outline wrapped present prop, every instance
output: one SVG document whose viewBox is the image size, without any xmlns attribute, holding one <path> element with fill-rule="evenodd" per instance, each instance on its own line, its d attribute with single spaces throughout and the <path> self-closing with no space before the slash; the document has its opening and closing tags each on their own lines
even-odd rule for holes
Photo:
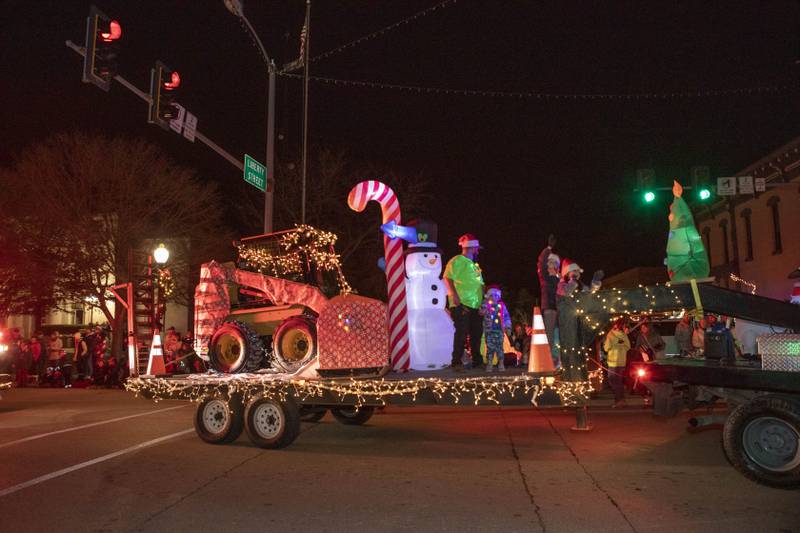
<svg viewBox="0 0 800 533">
<path fill-rule="evenodd" d="M 389 361 L 389 344 L 387 322 L 387 305 L 380 301 L 355 295 L 343 295 L 332 298 L 320 314 L 317 323 L 319 369 L 324 370 L 376 368 L 384 367 Z"/>
</svg>

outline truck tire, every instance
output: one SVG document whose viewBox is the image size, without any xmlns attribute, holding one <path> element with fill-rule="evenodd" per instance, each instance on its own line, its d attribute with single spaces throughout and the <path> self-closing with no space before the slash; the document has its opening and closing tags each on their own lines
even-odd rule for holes
<svg viewBox="0 0 800 533">
<path fill-rule="evenodd" d="M 228 401 L 217 398 L 206 398 L 199 403 L 194 419 L 194 425 L 197 435 L 207 443 L 216 444 L 224 444 L 233 442 L 242 434 L 244 419 L 241 398 L 235 397 Z"/>
<path fill-rule="evenodd" d="M 355 407 L 346 407 L 332 408 L 331 413 L 337 421 L 345 425 L 362 425 L 370 419 L 374 413 L 374 406 L 361 406 L 357 411 Z"/>
<path fill-rule="evenodd" d="M 734 409 L 724 425 L 722 438 L 725 454 L 732 465 L 741 473 L 752 480 L 771 487 L 787 489 L 800 487 L 800 405 L 785 397 L 769 395 L 757 398 Z"/>
<path fill-rule="evenodd" d="M 222 324 L 214 333 L 209 344 L 208 356 L 211 368 L 219 372 L 230 374 L 252 372 L 259 369 L 264 359 L 264 349 L 262 341 L 248 324 L 238 321 L 229 321 Z"/>
<path fill-rule="evenodd" d="M 327 409 L 323 407 L 307 406 L 300 406 L 300 412 L 299 414 L 301 422 L 310 422 L 314 423 L 318 422 L 326 415 Z"/>
<path fill-rule="evenodd" d="M 294 373 L 317 356 L 317 345 L 316 324 L 313 319 L 303 316 L 294 316 L 284 320 L 276 330 L 273 336 L 273 357 L 272 364 L 275 369 L 283 372 Z"/>
<path fill-rule="evenodd" d="M 247 407 L 244 418 L 245 422 L 245 430 L 252 443 L 259 447 L 270 449 L 277 449 L 285 447 L 292 443 L 300 433 L 300 419 L 299 408 L 296 402 L 289 398 L 283 402 L 271 398 L 261 397 L 253 400 Z"/>
</svg>

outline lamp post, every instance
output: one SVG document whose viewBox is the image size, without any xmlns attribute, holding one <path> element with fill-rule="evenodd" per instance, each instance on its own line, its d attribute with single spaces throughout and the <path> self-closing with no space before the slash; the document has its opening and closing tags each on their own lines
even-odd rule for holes
<svg viewBox="0 0 800 533">
<path fill-rule="evenodd" d="M 274 160 L 274 121 L 276 68 L 273 60 L 271 60 L 262 42 L 244 13 L 242 0 L 224 0 L 225 6 L 231 13 L 239 18 L 257 45 L 266 64 L 268 77 L 266 151 L 266 161 L 267 173 L 265 187 L 264 226 L 264 233 L 271 233 L 273 229 L 273 193 L 270 181 L 274 184 L 275 169 Z"/>
</svg>

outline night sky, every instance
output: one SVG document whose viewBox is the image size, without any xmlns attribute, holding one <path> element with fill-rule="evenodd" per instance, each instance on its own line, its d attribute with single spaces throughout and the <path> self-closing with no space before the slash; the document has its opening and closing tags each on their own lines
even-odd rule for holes
<svg viewBox="0 0 800 533">
<path fill-rule="evenodd" d="M 312 76 L 422 87 L 567 95 L 559 98 L 517 97 L 416 92 L 311 82 L 310 139 L 313 146 L 341 147 L 378 167 L 427 176 L 432 199 L 424 212 L 406 214 L 431 218 L 440 224 L 440 244 L 448 255 L 458 252 L 455 241 L 462 232 L 475 232 L 486 248 L 480 259 L 487 281 L 534 288 L 535 258 L 551 231 L 558 236 L 561 252 L 577 260 L 588 272 L 601 267 L 610 275 L 632 266 L 661 264 L 666 240 L 667 200 L 646 209 L 632 191 L 637 167 L 655 167 L 660 185 L 669 186 L 672 176 L 687 176 L 692 165 L 709 165 L 713 176 L 731 175 L 799 134 L 800 4 L 794 1 L 707 2 L 459 0 L 377 37 L 312 63 Z M 3 2 L 0 165 L 10 165 L 18 151 L 54 132 L 75 129 L 142 136 L 163 147 L 177 161 L 231 192 L 227 201 L 236 202 L 236 194 L 259 194 L 242 186 L 240 172 L 204 147 L 145 123 L 147 105 L 115 83 L 110 94 L 80 82 L 82 59 L 63 45 L 68 38 L 82 45 L 89 2 L 10 0 Z M 262 60 L 247 34 L 219 0 L 97 1 L 98 8 L 122 23 L 124 43 L 119 73 L 143 89 L 148 88 L 150 67 L 157 58 L 180 71 L 184 82 L 178 100 L 199 118 L 198 129 L 238 157 L 247 152 L 264 161 L 266 80 Z M 315 0 L 312 9 L 312 57 L 436 5 L 438 0 Z M 296 58 L 305 5 L 301 0 L 245 1 L 245 12 L 279 66 Z M 278 78 L 278 161 L 299 158 L 301 83 L 294 79 Z M 776 92 L 695 97 L 669 95 L 753 87 L 786 87 Z M 643 94 L 658 94 L 655 98 L 571 98 L 576 94 Z"/>
</svg>

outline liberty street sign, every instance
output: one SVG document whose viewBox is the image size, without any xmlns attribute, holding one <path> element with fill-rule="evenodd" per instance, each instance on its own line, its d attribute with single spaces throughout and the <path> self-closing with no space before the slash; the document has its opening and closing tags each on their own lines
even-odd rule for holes
<svg viewBox="0 0 800 533">
<path fill-rule="evenodd" d="M 244 180 L 262 191 L 265 191 L 266 181 L 266 175 L 267 171 L 266 167 L 247 154 L 245 154 L 244 163 Z"/>
</svg>

